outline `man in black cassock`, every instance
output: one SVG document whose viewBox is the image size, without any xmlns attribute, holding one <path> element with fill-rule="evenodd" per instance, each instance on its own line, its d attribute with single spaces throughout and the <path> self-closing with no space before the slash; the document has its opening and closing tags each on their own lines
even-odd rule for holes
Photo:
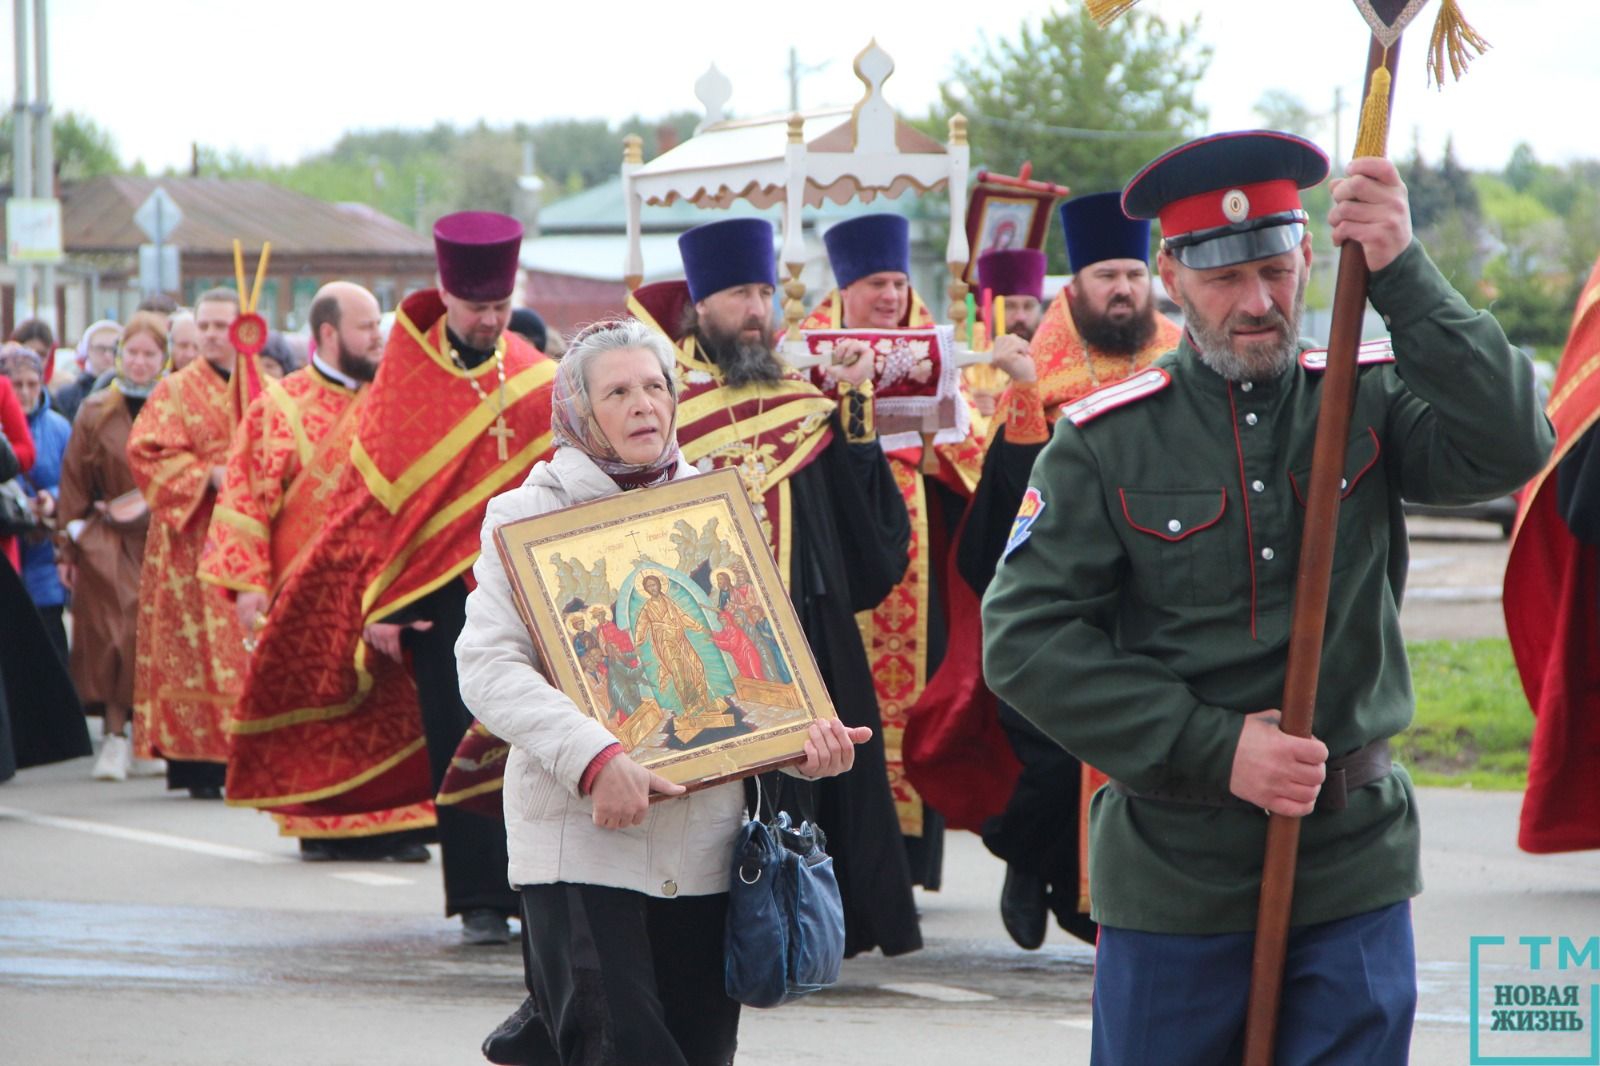
<svg viewBox="0 0 1600 1066">
<path fill-rule="evenodd" d="M 677 340 L 681 392 L 678 434 L 683 455 L 703 471 L 731 466 L 739 472 L 764 527 L 820 671 L 840 718 L 849 726 L 871 726 L 874 738 L 858 748 L 853 772 L 814 784 L 776 773 L 763 778 L 763 810 L 771 800 L 797 817 L 813 817 L 827 833 L 844 900 L 847 956 L 878 948 L 888 956 L 917 950 L 922 944 L 904 849 L 883 846 L 898 837 L 898 820 L 886 777 L 882 731 L 872 676 L 854 615 L 883 601 L 905 571 L 910 530 L 907 512 L 873 428 L 869 353 L 862 342 L 846 342 L 834 353 L 837 400 L 783 365 L 775 350 L 772 322 L 776 277 L 772 227 L 761 219 L 734 219 L 700 225 L 679 238 L 688 284 L 666 283 L 637 291 L 634 302 Z"/>
</svg>

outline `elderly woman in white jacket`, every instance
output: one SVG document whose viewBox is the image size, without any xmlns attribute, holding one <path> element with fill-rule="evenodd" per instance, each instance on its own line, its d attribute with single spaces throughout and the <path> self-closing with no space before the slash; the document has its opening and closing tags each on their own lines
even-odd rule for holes
<svg viewBox="0 0 1600 1066">
<path fill-rule="evenodd" d="M 675 434 L 676 398 L 672 351 L 665 338 L 633 320 L 594 326 L 577 337 L 561 361 L 552 398 L 556 450 L 550 461 L 537 464 L 521 486 L 489 503 L 466 622 L 456 647 L 463 699 L 486 727 L 511 744 L 503 795 L 511 883 L 520 889 L 531 1000 L 507 1024 L 522 1027 L 530 1046 L 544 1047 L 539 1015 L 560 1062 L 717 1066 L 733 1061 L 740 1006 L 723 992 L 723 932 L 735 834 L 744 820 L 743 786 L 733 782 L 690 794 L 631 760 L 606 727 L 584 713 L 540 674 L 537 653 L 513 603 L 509 581 L 491 537 L 499 525 L 697 472 L 680 456 Z M 850 769 L 854 748 L 871 734 L 833 720 L 812 724 L 799 774 L 826 777 Z M 651 792 L 678 798 L 650 804 Z"/>
</svg>

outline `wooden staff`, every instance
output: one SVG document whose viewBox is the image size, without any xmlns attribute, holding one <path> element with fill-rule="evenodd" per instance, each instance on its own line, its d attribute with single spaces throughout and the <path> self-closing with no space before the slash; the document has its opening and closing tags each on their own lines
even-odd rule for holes
<svg viewBox="0 0 1600 1066">
<path fill-rule="evenodd" d="M 1341 246 L 1306 507 L 1306 516 L 1299 557 L 1280 723 L 1283 732 L 1303 738 L 1311 735 L 1329 595 L 1343 469 L 1358 375 L 1357 352 L 1367 297 L 1369 271 L 1362 245 L 1348 240 Z M 1276 815 L 1269 818 L 1245 1034 L 1244 1066 L 1272 1066 L 1301 824 L 1300 817 Z M 1388 71 L 1388 99 L 1392 102 L 1393 76 L 1400 41 L 1386 48 L 1375 38 L 1371 41 L 1364 84 L 1369 94 L 1385 88 L 1373 78 L 1381 67 Z M 1382 155 L 1383 144 L 1368 152 L 1358 140 L 1357 155 Z"/>
</svg>

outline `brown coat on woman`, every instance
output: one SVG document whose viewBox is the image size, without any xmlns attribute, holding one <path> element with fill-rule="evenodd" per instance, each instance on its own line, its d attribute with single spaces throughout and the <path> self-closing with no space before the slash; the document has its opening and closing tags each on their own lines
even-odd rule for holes
<svg viewBox="0 0 1600 1066">
<path fill-rule="evenodd" d="M 91 394 L 80 407 L 63 461 L 58 504 L 58 527 L 65 530 L 70 521 L 81 519 L 84 523 L 76 539 L 60 535 L 60 558 L 77 565 L 72 601 L 73 635 L 70 659 L 71 674 L 85 706 L 96 712 L 107 701 L 129 708 L 133 702 L 136 622 L 141 565 L 145 549 L 148 514 L 122 522 L 112 517 L 106 505 L 127 493 L 138 491 L 125 454 L 133 420 L 128 400 L 114 388 Z"/>
</svg>

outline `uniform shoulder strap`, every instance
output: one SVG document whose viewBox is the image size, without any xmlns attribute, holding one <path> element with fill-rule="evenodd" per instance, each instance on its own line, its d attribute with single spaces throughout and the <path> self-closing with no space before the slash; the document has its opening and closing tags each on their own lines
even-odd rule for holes
<svg viewBox="0 0 1600 1066">
<path fill-rule="evenodd" d="M 1363 342 L 1358 346 L 1357 357 L 1358 365 L 1364 366 L 1395 362 L 1391 339 L 1387 337 Z M 1300 355 L 1300 364 L 1306 371 L 1321 372 L 1326 370 L 1328 351 L 1326 347 L 1306 349 Z"/>
<path fill-rule="evenodd" d="M 1079 427 L 1110 411 L 1148 397 L 1164 389 L 1170 384 L 1171 378 L 1165 370 L 1151 367 L 1120 381 L 1109 384 L 1061 407 L 1060 415 Z"/>
</svg>

